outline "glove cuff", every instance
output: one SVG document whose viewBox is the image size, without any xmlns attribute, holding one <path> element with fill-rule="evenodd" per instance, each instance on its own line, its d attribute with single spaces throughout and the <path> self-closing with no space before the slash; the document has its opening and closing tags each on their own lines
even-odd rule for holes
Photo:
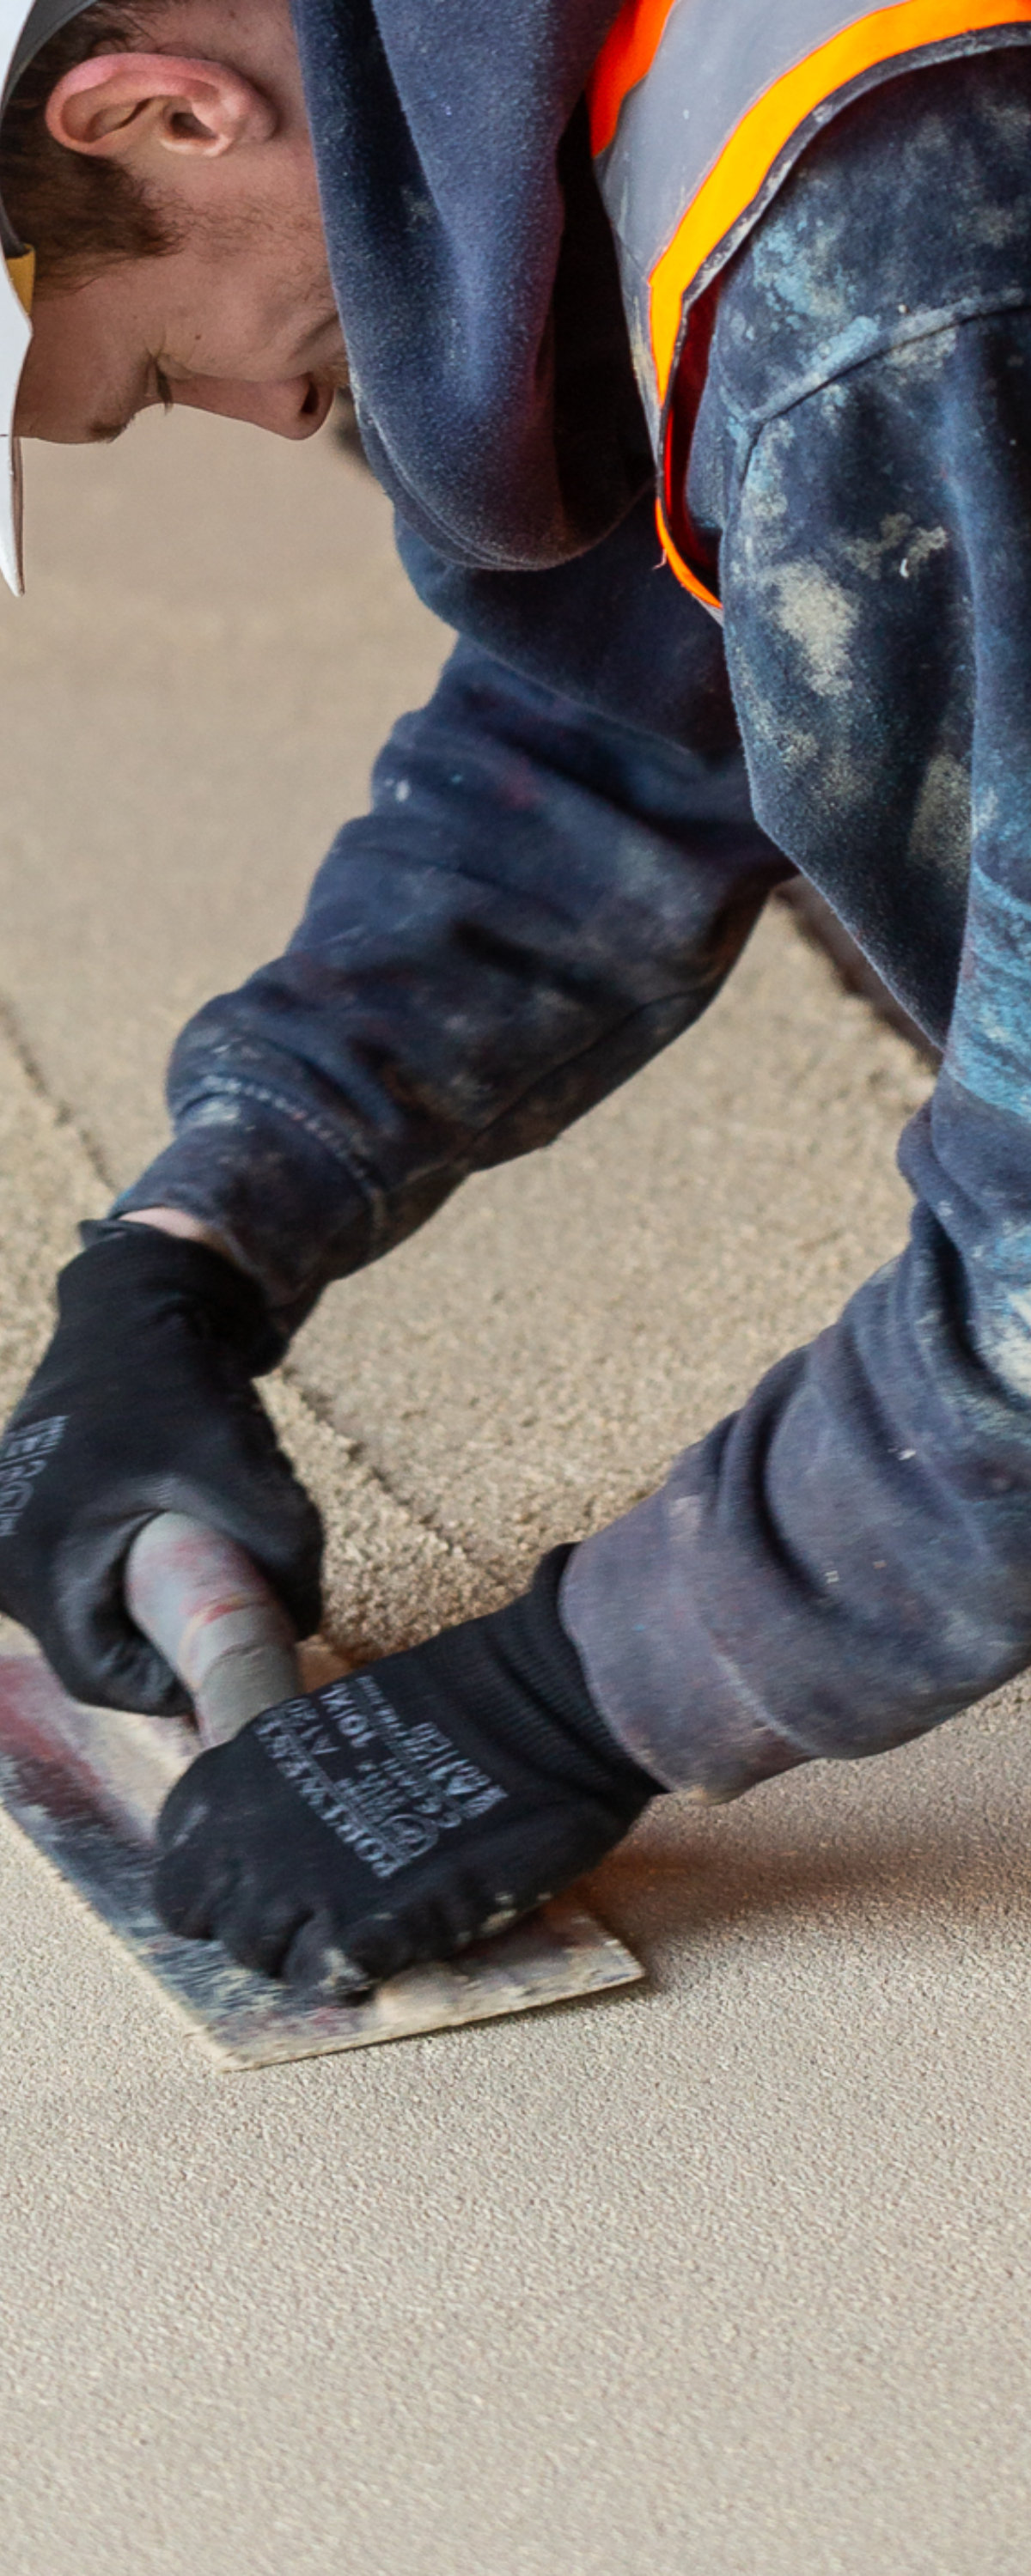
<svg viewBox="0 0 1031 2576">
<path fill-rule="evenodd" d="M 529 1590 L 500 1610 L 461 1624 L 374 1668 L 388 1699 L 408 1700 L 412 1682 L 427 1682 L 439 1693 L 444 1733 L 459 1710 L 489 1747 L 503 1747 L 540 1780 L 552 1778 L 580 1797 L 602 1802 L 630 1820 L 663 1786 L 628 1753 L 592 1701 L 576 1647 L 560 1619 L 558 1590 L 571 1550 L 561 1546 L 542 1559 Z"/>
<path fill-rule="evenodd" d="M 560 1585 L 575 1547 L 567 1544 L 552 1549 L 538 1564 L 529 1591 L 493 1617 L 497 1642 L 503 1653 L 507 1648 L 518 1662 L 522 1678 L 565 1723 L 578 1742 L 627 1793 L 651 1796 L 664 1793 L 664 1785 L 631 1755 L 600 1712 L 590 1693 L 578 1650 L 562 1619 L 559 1604 Z"/>
</svg>

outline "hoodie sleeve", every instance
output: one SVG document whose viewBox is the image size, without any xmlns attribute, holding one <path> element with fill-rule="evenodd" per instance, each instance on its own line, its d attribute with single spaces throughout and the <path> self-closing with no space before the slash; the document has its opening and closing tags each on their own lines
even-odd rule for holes
<svg viewBox="0 0 1031 2576">
<path fill-rule="evenodd" d="M 305 915 L 285 955 L 202 1009 L 180 1035 L 167 1084 L 175 1139 L 116 1205 L 118 1214 L 156 1204 L 179 1206 L 215 1226 L 263 1287 L 285 1329 L 295 1329 L 328 1282 L 379 1256 L 423 1223 L 467 1174 L 548 1143 L 695 1019 L 720 984 L 785 863 L 753 821 L 727 699 L 720 728 L 708 710 L 709 751 L 683 751 L 585 709 L 466 641 L 454 653 L 428 706 L 398 723 L 375 767 L 371 811 L 343 827 L 314 883 Z"/>
</svg>

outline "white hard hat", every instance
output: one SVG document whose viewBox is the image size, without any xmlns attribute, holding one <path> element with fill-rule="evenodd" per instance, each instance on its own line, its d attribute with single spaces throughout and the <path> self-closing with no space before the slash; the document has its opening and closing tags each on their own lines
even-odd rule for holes
<svg viewBox="0 0 1031 2576">
<path fill-rule="evenodd" d="M 20 380 L 32 334 L 30 318 L 34 262 L 32 247 L 18 242 L 0 204 L 0 428 L 0 569 L 13 592 L 22 593 L 22 505 L 19 443 L 14 434 L 14 412 Z M 91 2 L 81 0 L 0 0 L 0 100 L 4 105 L 27 66 L 45 43 Z"/>
</svg>

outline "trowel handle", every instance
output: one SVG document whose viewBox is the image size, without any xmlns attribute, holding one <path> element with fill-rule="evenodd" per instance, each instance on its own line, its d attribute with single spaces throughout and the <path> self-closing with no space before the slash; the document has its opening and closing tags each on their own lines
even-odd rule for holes
<svg viewBox="0 0 1031 2576">
<path fill-rule="evenodd" d="M 294 1632 L 282 1606 L 243 1550 L 232 1541 L 183 1514 L 163 1513 L 151 1520 L 135 1539 L 126 1563 L 125 1598 L 132 1619 L 173 1667 L 193 1699 L 199 1734 L 205 1748 L 229 1740 L 252 1717 L 299 1692 L 301 1685 Z"/>
</svg>

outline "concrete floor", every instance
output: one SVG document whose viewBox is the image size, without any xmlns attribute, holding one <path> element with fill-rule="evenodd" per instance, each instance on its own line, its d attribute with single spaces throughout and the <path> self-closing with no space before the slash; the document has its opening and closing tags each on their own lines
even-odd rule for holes
<svg viewBox="0 0 1031 2576">
<path fill-rule="evenodd" d="M 240 2078 L 213 2074 L 12 1833 L 0 1832 L 0 1996 L 4 2193 L 0 2240 L 0 2552 L 14 2576 L 633 2576 L 1025 2576 L 1030 2552 L 1027 2020 L 1031 2011 L 1031 1802 L 1023 1683 L 936 1737 L 873 1766 L 796 1775 L 708 1817 L 666 1801 L 590 1883 L 594 1904 L 647 1961 L 648 1988 L 604 2003 Z M 279 944 L 332 829 L 362 802 L 369 760 L 394 712 L 427 692 L 445 640 L 403 589 L 379 496 L 327 439 L 301 452 L 186 415 L 144 424 L 114 453 L 30 456 L 30 602 L 0 609 L 3 1083 L 0 1116 L 0 1396 L 7 1405 L 45 1335 L 50 1284 L 79 1214 L 97 1210 L 161 1134 L 160 1065 L 184 1012 Z M 707 1024 L 546 1155 L 474 1183 L 415 1243 L 325 1300 L 272 1399 L 296 1458 L 331 1515 L 333 1633 L 353 1651 L 397 1643 L 513 1587 L 543 1542 L 583 1531 L 622 1506 L 779 1351 L 811 1331 L 899 1240 L 906 1215 L 892 1145 L 926 1078 L 901 1043 L 846 999 L 782 916 L 770 916 Z"/>
</svg>

